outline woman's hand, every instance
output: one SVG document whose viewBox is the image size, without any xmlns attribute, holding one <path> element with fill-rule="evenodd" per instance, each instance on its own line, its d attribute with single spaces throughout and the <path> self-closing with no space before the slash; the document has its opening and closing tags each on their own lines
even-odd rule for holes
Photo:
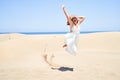
<svg viewBox="0 0 120 80">
<path fill-rule="evenodd" d="M 81 19 L 86 17 L 85 16 L 80 16 L 77 18 Z"/>
<path fill-rule="evenodd" d="M 64 4 L 63 6 L 62 4 L 62 8 L 65 8 Z"/>
</svg>

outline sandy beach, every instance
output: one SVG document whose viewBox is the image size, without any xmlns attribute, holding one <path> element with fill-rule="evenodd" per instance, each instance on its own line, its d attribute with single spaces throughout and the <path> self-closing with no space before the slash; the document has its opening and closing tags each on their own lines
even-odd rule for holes
<svg viewBox="0 0 120 80">
<path fill-rule="evenodd" d="M 99 33 L 81 34 L 79 40 L 79 46 L 78 44 L 79 53 L 75 56 L 70 54 L 65 51 L 65 48 L 62 47 L 64 43 L 64 34 L 58 34 L 38 35 L 27 35 L 15 33 L 9 34 L 0 34 L 0 80 L 120 80 L 120 32 L 101 32 Z M 47 55 L 54 54 L 55 56 L 53 62 L 58 64 L 62 67 L 58 68 L 51 69 L 48 64 L 44 61 L 43 56 L 45 54 L 49 54 Z"/>
</svg>

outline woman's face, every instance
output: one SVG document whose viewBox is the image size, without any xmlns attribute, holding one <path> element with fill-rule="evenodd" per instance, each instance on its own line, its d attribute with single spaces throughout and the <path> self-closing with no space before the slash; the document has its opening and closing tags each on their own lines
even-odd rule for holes
<svg viewBox="0 0 120 80">
<path fill-rule="evenodd" d="M 76 25 L 78 22 L 77 18 L 75 16 L 73 19 L 72 17 L 72 22 Z"/>
</svg>

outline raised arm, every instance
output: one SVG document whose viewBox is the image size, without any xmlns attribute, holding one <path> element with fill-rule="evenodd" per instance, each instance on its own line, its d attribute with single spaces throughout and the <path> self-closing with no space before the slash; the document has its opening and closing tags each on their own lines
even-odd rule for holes
<svg viewBox="0 0 120 80">
<path fill-rule="evenodd" d="M 85 16 L 79 16 L 79 18 L 78 16 L 79 20 L 78 24 L 80 24 L 85 20 Z"/>
<path fill-rule="evenodd" d="M 65 15 L 67 19 L 70 24 L 71 27 L 73 24 L 71 20 L 71 18 L 68 13 L 64 5 L 62 5 L 62 8 Z"/>
</svg>

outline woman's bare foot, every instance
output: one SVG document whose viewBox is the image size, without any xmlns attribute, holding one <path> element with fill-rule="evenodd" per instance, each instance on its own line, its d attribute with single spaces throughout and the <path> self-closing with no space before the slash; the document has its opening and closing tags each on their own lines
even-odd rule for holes
<svg viewBox="0 0 120 80">
<path fill-rule="evenodd" d="M 66 45 L 68 44 L 65 44 L 64 43 L 63 48 L 68 46 Z"/>
</svg>

